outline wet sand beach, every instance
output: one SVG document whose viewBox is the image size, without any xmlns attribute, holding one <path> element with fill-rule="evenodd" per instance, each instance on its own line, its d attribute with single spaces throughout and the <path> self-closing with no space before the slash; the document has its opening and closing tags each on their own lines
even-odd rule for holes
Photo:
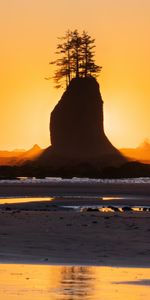
<svg viewBox="0 0 150 300">
<path fill-rule="evenodd" d="M 25 262 L 29 263 L 56 264 L 98 265 L 127 266 L 139 266 L 150 267 L 150 186 L 149 182 L 141 182 L 133 180 L 132 182 L 126 181 L 120 182 L 107 180 L 103 182 L 85 180 L 81 182 L 77 181 L 68 182 L 67 180 L 59 181 L 52 180 L 48 182 L 36 181 L 29 182 L 25 181 L 0 181 L 0 195 L 1 199 L 0 212 L 0 262 L 20 263 Z M 111 212 L 103 212 L 95 210 L 79 209 L 73 210 L 71 206 L 95 207 L 105 205 L 109 205 L 130 207 L 132 206 L 149 207 L 147 211 L 133 211 L 127 208 L 124 212 L 115 210 Z M 19 197 L 25 197 L 21 204 Z M 29 197 L 36 197 L 32 202 L 32 198 L 28 200 Z M 45 200 L 41 198 L 39 197 L 47 197 Z"/>
<path fill-rule="evenodd" d="M 30 300 L 34 299 L 39 300 L 71 300 L 69 299 L 77 300 L 81 299 L 88 300 L 97 300 L 101 299 L 114 300 L 124 300 L 128 299 L 133 300 L 149 300 L 150 286 L 150 268 L 124 268 L 88 266 L 58 266 L 22 264 L 0 264 L 0 299 L 15 300 Z"/>
<path fill-rule="evenodd" d="M 0 213 L 0 262 L 21 263 L 63 264 L 91 265 L 126 266 L 139 266 L 150 267 L 150 212 L 111 212 L 105 213 L 94 211 L 77 211 L 67 210 L 53 206 L 50 210 L 46 203 L 41 205 L 35 202 L 31 204 L 26 203 L 22 206 L 18 204 L 1 206 Z"/>
</svg>

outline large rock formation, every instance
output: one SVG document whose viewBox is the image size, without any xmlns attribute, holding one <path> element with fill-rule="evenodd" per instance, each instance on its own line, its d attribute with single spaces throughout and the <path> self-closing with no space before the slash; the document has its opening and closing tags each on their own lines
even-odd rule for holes
<svg viewBox="0 0 150 300">
<path fill-rule="evenodd" d="M 55 107 L 51 114 L 50 121 L 50 133 L 52 146 L 47 149 L 41 158 L 41 162 L 45 163 L 46 165 L 57 166 L 57 170 L 61 166 L 85 164 L 100 168 L 108 166 L 117 166 L 122 164 L 125 162 L 125 158 L 120 153 L 110 142 L 104 133 L 103 122 L 103 102 L 97 81 L 92 77 L 85 78 L 77 78 L 73 79 L 67 89 L 58 103 Z"/>
<path fill-rule="evenodd" d="M 111 163 L 118 161 L 123 162 L 123 158 L 119 152 L 110 142 L 104 133 L 103 120 L 103 102 L 97 81 L 92 76 L 87 78 L 79 78 L 73 79 L 61 99 L 55 107 L 51 114 L 50 123 L 50 133 L 53 152 L 66 158 L 71 158 L 77 160 L 83 161 L 101 160 L 105 158 L 111 160 Z"/>
<path fill-rule="evenodd" d="M 52 147 L 55 153 L 60 154 L 67 157 L 71 157 L 81 159 L 98 157 L 102 153 L 104 154 L 106 150 L 110 151 L 107 146 L 108 142 L 104 135 L 103 126 L 103 102 L 99 90 L 99 86 L 94 78 L 79 78 L 77 79 L 73 79 L 70 84 L 63 96 L 54 109 L 51 114 L 50 123 L 50 131 Z"/>
</svg>

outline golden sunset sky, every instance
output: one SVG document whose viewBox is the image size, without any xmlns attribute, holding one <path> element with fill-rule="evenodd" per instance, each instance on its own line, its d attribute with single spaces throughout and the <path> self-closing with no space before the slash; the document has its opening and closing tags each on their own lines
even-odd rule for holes
<svg viewBox="0 0 150 300">
<path fill-rule="evenodd" d="M 136 147 L 146 138 L 150 138 L 150 12 L 150 0 L 142 0 L 66 0 L 0 0 L 0 24 L 1 36 L 0 56 L 1 64 L 0 81 L 1 85 L 0 90 L 0 149 L 12 150 L 16 148 L 29 148 L 36 143 L 45 148 L 49 145 L 49 121 L 50 113 L 62 95 L 63 90 L 55 90 L 53 81 L 46 81 L 44 77 L 53 75 L 49 61 L 53 60 L 57 42 L 57 37 L 63 36 L 67 29 L 80 31 L 85 30 L 96 40 L 96 63 L 104 67 L 98 79 L 101 89 L 104 105 L 105 131 L 112 143 L 117 147 Z"/>
</svg>

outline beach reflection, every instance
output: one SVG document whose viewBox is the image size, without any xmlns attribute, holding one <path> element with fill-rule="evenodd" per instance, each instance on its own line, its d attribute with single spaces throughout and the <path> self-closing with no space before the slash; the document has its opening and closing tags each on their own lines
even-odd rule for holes
<svg viewBox="0 0 150 300">
<path fill-rule="evenodd" d="M 103 267 L 90 267 L 68 266 L 58 266 L 36 265 L 10 265 L 2 264 L 0 267 L 0 299 L 10 300 L 16 300 L 20 299 L 25 300 L 33 300 L 34 298 L 37 300 L 77 300 L 81 299 L 88 300 L 97 300 L 101 299 L 110 300 L 124 299 L 137 300 L 148 300 L 150 292 L 150 269 L 146 268 L 125 268 Z"/>
<path fill-rule="evenodd" d="M 18 197 L 14 198 L 12 197 L 10 198 L 0 198 L 0 205 L 7 204 L 12 204 L 23 203 L 38 202 L 43 202 L 41 201 L 45 202 L 45 201 L 49 202 L 53 200 L 55 198 L 49 197 Z"/>
</svg>

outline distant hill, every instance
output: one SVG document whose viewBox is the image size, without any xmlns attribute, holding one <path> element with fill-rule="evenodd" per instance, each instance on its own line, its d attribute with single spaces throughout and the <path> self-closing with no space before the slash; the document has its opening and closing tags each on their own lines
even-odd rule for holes
<svg viewBox="0 0 150 300">
<path fill-rule="evenodd" d="M 16 149 L 12 151 L 0 150 L 0 157 L 5 157 L 3 158 L 9 157 L 7 158 L 11 157 L 15 157 L 24 153 L 25 152 L 27 151 L 24 150 Z"/>
<path fill-rule="evenodd" d="M 149 140 L 145 140 L 139 147 L 135 148 L 126 148 L 120 149 L 120 152 L 131 160 L 137 160 L 143 163 L 145 163 L 150 164 L 150 142 Z"/>
<path fill-rule="evenodd" d="M 10 165 L 8 166 L 20 165 L 27 161 L 33 160 L 39 156 L 43 151 L 36 143 L 32 148 L 26 151 L 24 150 L 5 151 L 0 151 L 0 165 Z"/>
</svg>

